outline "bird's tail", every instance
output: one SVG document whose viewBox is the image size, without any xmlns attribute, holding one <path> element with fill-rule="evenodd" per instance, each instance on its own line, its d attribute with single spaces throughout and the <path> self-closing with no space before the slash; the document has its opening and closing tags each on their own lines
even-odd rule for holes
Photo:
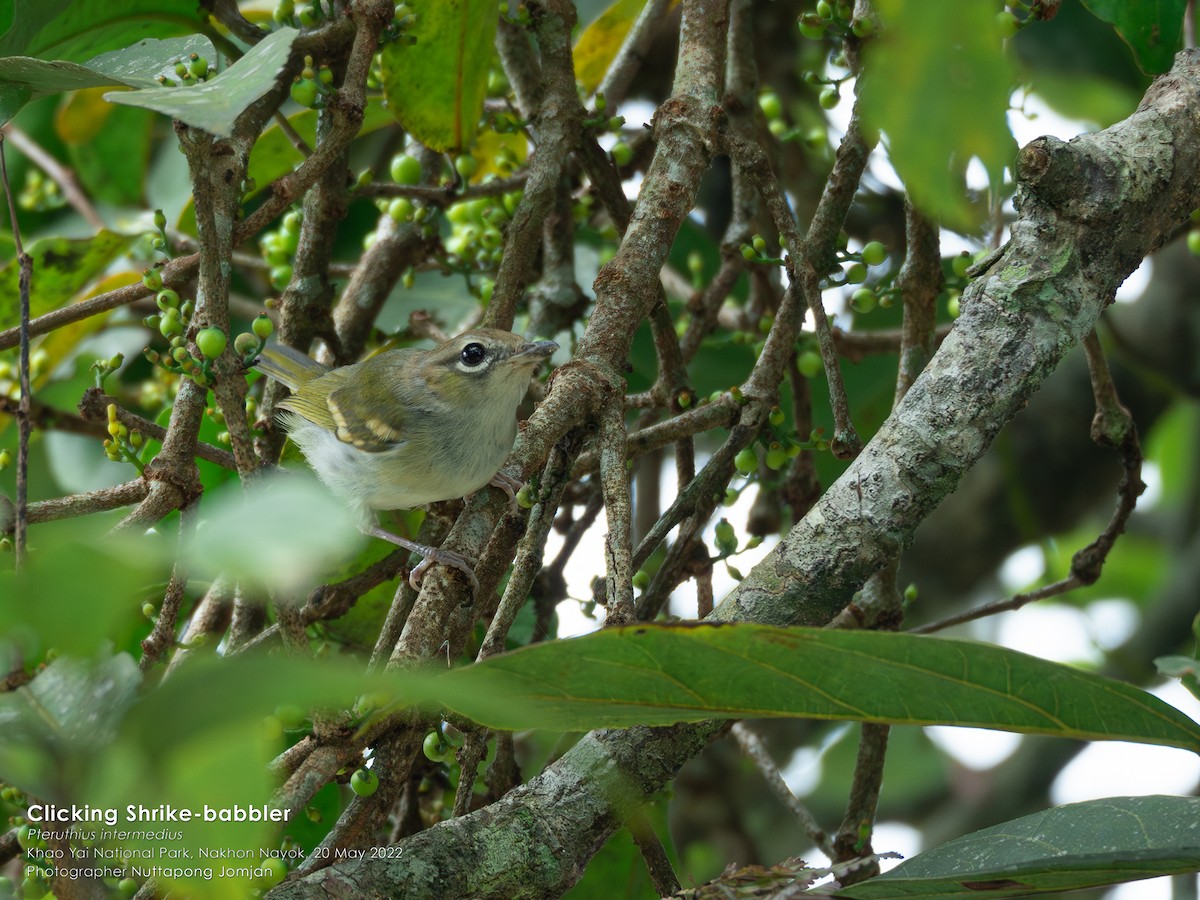
<svg viewBox="0 0 1200 900">
<path fill-rule="evenodd" d="M 274 344 L 262 350 L 254 364 L 255 368 L 293 390 L 327 372 L 327 368 L 294 348 L 280 344 Z"/>
</svg>

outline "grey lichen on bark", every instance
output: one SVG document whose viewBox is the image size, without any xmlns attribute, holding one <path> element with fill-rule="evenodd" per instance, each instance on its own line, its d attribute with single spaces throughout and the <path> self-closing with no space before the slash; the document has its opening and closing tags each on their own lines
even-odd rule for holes
<svg viewBox="0 0 1200 900">
<path fill-rule="evenodd" d="M 937 506 L 1067 353 L 1089 332 L 1123 280 L 1185 223 L 1191 210 L 1200 206 L 1200 52 L 1181 52 L 1172 71 L 1156 81 L 1132 117 L 1107 130 L 1068 142 L 1040 139 L 1021 152 L 1017 219 L 1009 243 L 963 294 L 963 314 L 926 369 L 846 473 L 712 614 L 715 620 L 820 626 L 830 621 L 864 582 L 910 541 L 917 526 Z M 590 733 L 547 770 L 485 809 L 435 826 L 402 842 L 399 857 L 338 864 L 272 890 L 270 897 L 348 896 L 377 897 L 557 897 L 577 879 L 589 859 L 629 813 L 664 784 L 722 728 L 719 722 Z"/>
</svg>

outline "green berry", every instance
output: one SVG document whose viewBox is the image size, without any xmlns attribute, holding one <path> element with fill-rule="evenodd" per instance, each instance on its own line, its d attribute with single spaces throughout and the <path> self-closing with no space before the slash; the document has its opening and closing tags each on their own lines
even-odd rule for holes
<svg viewBox="0 0 1200 900">
<path fill-rule="evenodd" d="M 293 274 L 293 266 L 289 264 L 273 266 L 270 270 L 269 276 L 272 286 L 281 291 L 285 289 L 291 281 Z"/>
<path fill-rule="evenodd" d="M 274 330 L 274 325 L 270 317 L 263 313 L 257 316 L 252 323 L 251 327 L 254 334 L 261 340 L 265 340 L 270 337 Z"/>
<path fill-rule="evenodd" d="M 440 732 L 435 730 L 428 733 L 424 740 L 422 749 L 425 757 L 434 762 L 446 762 L 452 754 L 451 749 L 444 739 Z"/>
<path fill-rule="evenodd" d="M 144 271 L 142 279 L 143 285 L 151 291 L 156 292 L 160 291 L 163 287 L 163 283 L 159 269 L 152 268 Z"/>
<path fill-rule="evenodd" d="M 422 175 L 422 168 L 420 163 L 416 158 L 406 154 L 398 154 L 391 160 L 390 171 L 392 179 L 396 184 L 409 185 L 420 183 Z"/>
<path fill-rule="evenodd" d="M 618 141 L 613 146 L 610 151 L 613 160 L 616 165 L 624 167 L 631 163 L 633 158 L 633 151 L 630 145 L 623 141 Z"/>
<path fill-rule="evenodd" d="M 475 175 L 479 168 L 478 160 L 473 156 L 469 154 L 462 154 L 455 159 L 455 168 L 458 173 L 464 180 L 468 180 Z"/>
<path fill-rule="evenodd" d="M 846 284 L 861 284 L 866 280 L 867 274 L 867 267 L 861 263 L 853 263 L 848 268 L 846 272 Z"/>
<path fill-rule="evenodd" d="M 735 530 L 731 524 L 727 519 L 722 518 L 715 526 L 715 545 L 719 552 L 723 554 L 730 554 L 736 551 L 738 543 L 737 536 Z"/>
<path fill-rule="evenodd" d="M 369 797 L 377 791 L 379 784 L 379 779 L 372 769 L 361 767 L 353 774 L 350 780 L 350 787 L 356 795 L 363 797 Z"/>
<path fill-rule="evenodd" d="M 260 887 L 269 888 L 281 882 L 288 872 L 287 865 L 280 857 L 267 857 L 258 860 L 257 865 L 263 872 L 257 877 L 256 882 Z"/>
<path fill-rule="evenodd" d="M 855 310 L 861 313 L 867 313 L 871 311 L 876 307 L 878 299 L 876 295 L 872 289 L 864 287 L 855 291 L 851 298 L 851 304 Z"/>
<path fill-rule="evenodd" d="M 238 333 L 234 341 L 234 348 L 236 353 L 240 356 L 245 356 L 257 350 L 260 342 L 254 335 L 248 332 Z"/>
<path fill-rule="evenodd" d="M 643 591 L 647 589 L 651 582 L 650 575 L 643 569 L 639 569 L 632 577 L 632 586 L 637 589 Z"/>
<path fill-rule="evenodd" d="M 198 79 L 206 79 L 208 72 L 208 62 L 204 57 L 197 54 L 193 54 L 188 65 L 188 70 L 192 76 Z"/>
<path fill-rule="evenodd" d="M 414 205 L 408 198 L 400 197 L 392 200 L 388 205 L 387 214 L 394 222 L 399 223 L 409 221 L 412 217 L 414 210 Z"/>
<path fill-rule="evenodd" d="M 816 14 L 823 19 L 832 19 L 834 14 L 833 9 L 828 0 L 818 0 L 815 8 L 816 10 Z"/>
<path fill-rule="evenodd" d="M 1022 22 L 1011 13 L 1006 10 L 996 14 L 995 19 L 996 26 L 1002 38 L 1012 38 L 1022 26 Z"/>
<path fill-rule="evenodd" d="M 958 318 L 960 314 L 960 295 L 956 292 L 951 292 L 947 304 L 947 309 L 948 313 L 952 319 Z"/>
<path fill-rule="evenodd" d="M 801 16 L 798 21 L 798 28 L 802 36 L 810 40 L 821 40 L 824 36 L 828 22 L 816 14 L 808 13 Z"/>
<path fill-rule="evenodd" d="M 840 94 L 837 88 L 832 85 L 823 89 L 819 96 L 819 103 L 822 108 L 830 110 L 836 107 L 840 101 Z"/>
<path fill-rule="evenodd" d="M 765 254 L 767 249 L 767 241 L 759 234 L 755 234 L 752 239 L 752 245 L 757 254 L 761 256 Z"/>
<path fill-rule="evenodd" d="M 786 419 L 786 415 L 780 407 L 776 406 L 770 410 L 769 417 L 770 424 L 777 427 L 783 424 Z"/>
<path fill-rule="evenodd" d="M 768 449 L 765 458 L 766 466 L 773 471 L 777 471 L 785 465 L 788 458 L 785 450 L 779 443 L 773 443 Z"/>
<path fill-rule="evenodd" d="M 910 604 L 918 599 L 918 589 L 916 583 L 911 583 L 905 588 L 903 595 L 905 603 Z"/>
<path fill-rule="evenodd" d="M 1187 240 L 1187 246 L 1190 253 L 1194 255 L 1200 256 L 1200 229 L 1188 231 Z"/>
<path fill-rule="evenodd" d="M 963 251 L 954 257 L 951 263 L 951 268 L 955 276 L 962 278 L 967 277 L 967 271 L 973 263 L 973 258 L 969 251 Z"/>
<path fill-rule="evenodd" d="M 874 32 L 875 24 L 871 18 L 855 18 L 851 24 L 851 30 L 854 35 L 860 39 L 868 37 Z"/>
<path fill-rule="evenodd" d="M 172 308 L 177 309 L 180 305 L 180 297 L 176 291 L 169 289 L 165 289 L 158 292 L 156 299 L 156 303 L 159 309 L 165 311 Z"/>
<path fill-rule="evenodd" d="M 782 105 L 780 99 L 774 91 L 769 91 L 759 95 L 758 102 L 761 109 L 765 117 L 769 120 L 775 120 L 781 118 L 782 114 Z"/>
<path fill-rule="evenodd" d="M 302 213 L 296 210 L 290 210 L 283 218 L 281 222 L 281 229 L 285 234 L 294 235 L 298 235 L 303 221 L 303 217 Z"/>
<path fill-rule="evenodd" d="M 887 251 L 885 245 L 878 241 L 871 241 L 864 246 L 862 253 L 862 261 L 869 266 L 874 266 L 882 264 L 887 259 Z"/>
<path fill-rule="evenodd" d="M 734 463 L 738 472 L 744 475 L 748 475 L 757 471 L 758 465 L 758 457 L 753 447 L 745 447 L 736 455 Z"/>
<path fill-rule="evenodd" d="M 319 91 L 318 84 L 314 79 L 301 77 L 294 81 L 291 88 L 291 97 L 298 105 L 308 108 L 313 108 L 316 104 Z"/>
<path fill-rule="evenodd" d="M 214 327 L 208 327 L 199 331 L 195 337 L 196 344 L 202 354 L 209 359 L 215 359 L 223 353 L 227 345 L 227 336 L 221 329 Z"/>
<path fill-rule="evenodd" d="M 521 487 L 516 493 L 515 498 L 517 505 L 524 509 L 530 509 L 534 506 L 535 500 L 532 489 L 527 483 Z"/>
<path fill-rule="evenodd" d="M 741 247 L 741 253 L 744 259 L 748 261 L 753 261 L 758 258 L 758 254 L 754 247 L 748 244 L 743 244 Z"/>
<path fill-rule="evenodd" d="M 739 497 L 739 492 L 732 488 L 727 488 L 722 503 L 726 506 L 733 506 L 737 501 Z"/>
<path fill-rule="evenodd" d="M 815 351 L 809 350 L 800 354 L 797 358 L 797 367 L 799 372 L 805 377 L 811 379 L 817 377 L 818 374 L 823 371 L 823 364 L 821 356 Z"/>
</svg>

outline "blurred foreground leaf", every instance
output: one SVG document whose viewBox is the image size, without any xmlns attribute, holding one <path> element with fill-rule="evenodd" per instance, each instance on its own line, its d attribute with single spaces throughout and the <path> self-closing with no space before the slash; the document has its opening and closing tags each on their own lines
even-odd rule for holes
<svg viewBox="0 0 1200 900">
<path fill-rule="evenodd" d="M 964 175 L 973 156 L 982 162 L 994 187 L 1001 183 L 1004 168 L 1013 161 L 1017 149 L 1006 120 L 1015 75 L 1004 53 L 1000 34 L 995 21 L 996 5 L 984 0 L 880 0 L 878 8 L 883 25 L 878 37 L 865 47 L 866 61 L 861 86 L 861 110 L 867 124 L 884 132 L 890 158 L 919 208 L 954 228 L 971 230 L 980 218 L 966 200 Z"/>
</svg>

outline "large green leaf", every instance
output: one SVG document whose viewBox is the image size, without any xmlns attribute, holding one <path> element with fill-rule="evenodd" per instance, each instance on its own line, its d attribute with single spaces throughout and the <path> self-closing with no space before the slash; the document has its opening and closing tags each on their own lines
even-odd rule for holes
<svg viewBox="0 0 1200 900">
<path fill-rule="evenodd" d="M 867 124 L 884 132 L 890 159 L 917 205 L 953 227 L 967 229 L 979 222 L 965 198 L 963 175 L 970 160 L 976 156 L 986 166 L 992 185 L 1000 184 L 1004 169 L 1014 159 L 1016 148 L 1006 117 L 1015 76 L 1004 52 L 995 17 L 998 6 L 989 0 L 881 0 L 876 5 L 884 25 L 878 37 L 866 46 L 860 105 Z"/>
<path fill-rule="evenodd" d="M 0 39 L 0 58 L 22 57 L 78 63 L 117 48 L 127 47 L 145 39 L 185 34 L 202 30 L 204 26 L 193 0 L 0 0 L 0 33 L 6 19 L 12 23 Z M 36 94 L 23 80 L 0 73 L 0 123 L 8 121 Z M 67 69 L 54 74 L 44 71 L 35 76 L 69 79 L 80 75 Z"/>
<path fill-rule="evenodd" d="M 837 892 L 835 896 L 854 900 L 883 900 L 912 897 L 1006 897 L 1072 890 L 1200 870 L 1200 799 L 1191 797 L 1147 796 L 1095 800 L 1062 806 L 969 834 L 916 856 L 883 875 Z"/>
<path fill-rule="evenodd" d="M 1126 740 L 1179 747 L 1200 752 L 1200 724 L 1138 687 L 992 645 L 923 636 L 736 624 L 683 627 L 643 626 L 611 629 L 581 638 L 540 644 L 440 675 L 427 686 L 414 685 L 425 702 L 442 704 L 478 722 L 500 729 L 551 728 L 565 731 L 701 720 L 713 717 L 800 717 L 925 725 L 946 724 L 1097 740 Z"/>
<path fill-rule="evenodd" d="M 1130 46 L 1140 67 L 1149 74 L 1165 72 L 1171 67 L 1175 53 L 1180 49 L 1186 0 L 1088 0 L 1082 0 L 1083 4 L 1100 19 L 1113 25 L 1118 35 Z"/>
<path fill-rule="evenodd" d="M 93 237 L 84 239 L 42 238 L 27 249 L 33 261 L 33 276 L 30 289 L 30 316 L 37 316 L 62 306 L 98 275 L 130 245 L 132 237 L 107 231 L 101 231 Z M 0 271 L 0 325 L 15 325 L 19 318 L 19 267 L 14 259 Z"/>
<path fill-rule="evenodd" d="M 4 115 L 3 121 L 15 114 L 24 103 L 44 95 L 95 87 L 121 86 L 158 89 L 157 76 L 162 75 L 174 78 L 175 61 L 187 59 L 193 52 L 211 59 L 216 54 L 210 39 L 201 34 L 163 40 L 146 39 L 128 48 L 101 55 L 83 64 L 60 60 L 48 61 L 26 56 L 0 58 L 0 115 Z"/>
<path fill-rule="evenodd" d="M 226 70 L 205 82 L 185 87 L 159 88 L 107 93 L 104 98 L 112 102 L 154 110 L 218 136 L 229 136 L 238 116 L 273 87 L 290 54 L 292 44 L 299 32 L 290 28 L 280 28 L 263 39 Z"/>
<path fill-rule="evenodd" d="M 408 4 L 416 15 L 415 23 L 407 33 L 416 39 L 414 44 L 398 41 L 388 44 L 381 53 L 385 96 L 397 120 L 420 142 L 437 151 L 469 150 L 473 143 L 485 99 L 488 71 L 494 57 L 493 42 L 498 20 L 497 5 L 489 0 L 413 0 Z"/>
</svg>

